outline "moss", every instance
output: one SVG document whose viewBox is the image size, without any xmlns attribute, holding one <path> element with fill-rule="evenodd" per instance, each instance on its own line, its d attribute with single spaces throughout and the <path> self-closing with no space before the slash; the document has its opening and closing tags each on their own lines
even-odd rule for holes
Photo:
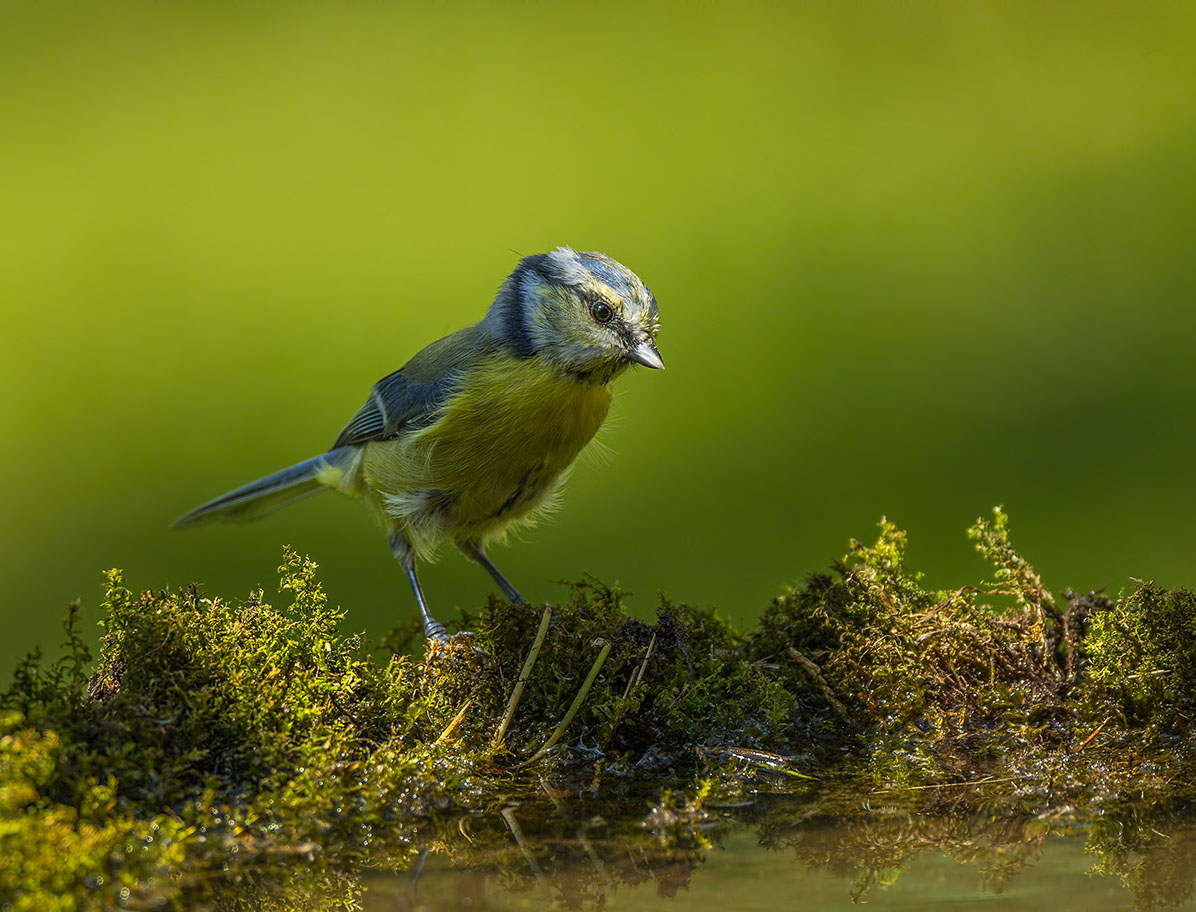
<svg viewBox="0 0 1196 912">
<path fill-rule="evenodd" d="M 1185 589 L 1166 590 L 1150 582 L 1139 585 L 1134 591 L 1094 619 L 1087 646 L 1089 655 L 1088 675 L 1097 693 L 1108 699 L 1125 724 L 1174 736 L 1186 736 L 1196 715 L 1196 690 L 1191 686 L 1196 679 L 1196 593 Z"/>
<path fill-rule="evenodd" d="M 774 661 L 787 689 L 798 696 L 803 711 L 795 722 L 794 749 L 807 751 L 825 763 L 846 754 L 863 760 L 866 774 L 881 784 L 1001 775 L 1066 745 L 1081 714 L 1068 695 L 1079 679 L 1085 624 L 1094 607 L 1106 609 L 1105 602 L 1068 593 L 1060 608 L 1035 571 L 1009 544 L 1006 515 L 998 509 L 992 520 L 979 519 L 969 533 L 996 571 L 994 580 L 949 591 L 931 592 L 904 565 L 905 534 L 886 521 L 874 545 L 853 542 L 847 558 L 834 564 L 830 575 L 817 574 L 773 600 L 749 646 L 759 661 Z"/>
<path fill-rule="evenodd" d="M 21 908 L 53 908 L 56 895 L 84 896 L 98 904 L 131 901 L 130 890 L 174 900 L 224 888 L 243 905 L 284 907 L 297 897 L 352 897 L 355 873 L 367 866 L 403 867 L 430 838 L 448 844 L 446 818 L 549 794 L 607 817 L 648 814 L 649 829 L 677 844 L 679 826 L 702 844 L 707 801 L 764 792 L 826 797 L 978 783 L 955 794 L 1043 810 L 1061 802 L 1112 801 L 1131 790 L 1185 788 L 1196 765 L 1188 733 L 1196 686 L 1192 593 L 1142 584 L 1117 602 L 1096 594 L 1053 593 L 1009 541 L 1007 516 L 999 511 L 970 530 L 977 547 L 993 566 L 992 581 L 934 592 L 904 565 L 905 534 L 885 521 L 874 544 L 852 542 L 847 556 L 774 599 L 753 631 L 741 633 L 710 609 L 662 601 L 652 624 L 627 616 L 623 593 L 590 579 L 574 585 L 568 600 L 547 610 L 490 599 L 472 624 L 477 632 L 416 662 L 390 647 L 370 652 L 361 637 L 341 633 L 345 615 L 329 603 L 310 560 L 288 551 L 280 568 L 282 607 L 271 607 L 259 591 L 241 603 L 202 597 L 197 591 L 132 593 L 113 570 L 102 610 L 103 641 L 94 665 L 80 635 L 77 605 L 68 614 L 66 650 L 53 664 L 31 655 L 0 702 L 0 850 L 23 861 L 0 870 L 0 900 Z M 170 871 L 231 870 L 220 882 L 172 877 Z"/>
<path fill-rule="evenodd" d="M 1189 902 L 1196 892 L 1196 875 L 1191 862 L 1196 846 L 1196 829 L 1192 824 L 1192 808 L 1165 803 L 1145 805 L 1122 803 L 1093 821 L 1086 849 L 1094 859 L 1092 873 L 1118 877 L 1133 897 L 1135 910 L 1173 909 Z"/>
</svg>

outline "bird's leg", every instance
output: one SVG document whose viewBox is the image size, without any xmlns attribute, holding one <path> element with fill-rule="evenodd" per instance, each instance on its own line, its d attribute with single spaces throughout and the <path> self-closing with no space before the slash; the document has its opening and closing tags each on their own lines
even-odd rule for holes
<svg viewBox="0 0 1196 912">
<path fill-rule="evenodd" d="M 444 644 L 450 640 L 445 628 L 431 616 L 416 572 L 415 555 L 407 538 L 398 530 L 391 534 L 389 541 L 392 553 L 403 569 L 411 585 L 423 619 L 425 638 Z"/>
<path fill-rule="evenodd" d="M 482 549 L 476 542 L 467 540 L 456 542 L 458 548 L 464 556 L 482 566 L 499 586 L 510 601 L 517 604 L 526 601 L 514 587 L 488 558 Z"/>
</svg>

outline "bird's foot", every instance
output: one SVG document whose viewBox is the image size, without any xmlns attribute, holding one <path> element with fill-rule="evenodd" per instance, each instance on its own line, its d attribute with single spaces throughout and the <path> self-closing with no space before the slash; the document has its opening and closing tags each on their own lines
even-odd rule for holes
<svg viewBox="0 0 1196 912">
<path fill-rule="evenodd" d="M 425 625 L 425 634 L 431 653 L 433 646 L 437 652 L 442 652 L 448 655 L 462 649 L 468 649 L 477 654 L 486 655 L 485 651 L 472 644 L 474 635 L 473 631 L 460 631 L 454 634 L 449 634 L 443 626 L 433 621 L 434 625 Z"/>
<path fill-rule="evenodd" d="M 431 642 L 435 642 L 441 645 L 448 645 L 452 639 L 444 626 L 430 617 L 425 617 L 424 630 L 426 639 Z"/>
</svg>

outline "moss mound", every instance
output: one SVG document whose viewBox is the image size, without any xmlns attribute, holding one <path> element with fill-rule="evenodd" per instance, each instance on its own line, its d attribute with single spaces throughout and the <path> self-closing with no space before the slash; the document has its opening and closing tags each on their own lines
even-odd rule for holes
<svg viewBox="0 0 1196 912">
<path fill-rule="evenodd" d="M 178 873 L 231 866 L 258 885 L 235 893 L 260 905 L 272 882 L 262 872 L 301 870 L 306 895 L 344 894 L 347 877 L 365 865 L 402 866 L 455 815 L 546 795 L 612 816 L 658 804 L 648 827 L 687 827 L 702 816 L 702 799 L 765 792 L 829 795 L 833 789 L 901 790 L 950 785 L 980 800 L 998 795 L 1034 807 L 1114 800 L 1129 792 L 1189 793 L 1195 756 L 1188 722 L 1196 706 L 1196 595 L 1142 584 L 1120 599 L 1051 591 L 1009 542 L 1006 516 L 1000 511 L 970 531 L 994 569 L 993 580 L 945 592 L 927 591 L 903 562 L 904 534 L 886 522 L 872 546 L 853 542 L 848 556 L 775 599 L 751 633 L 737 631 L 709 609 L 662 602 L 652 625 L 626 615 L 621 593 L 592 580 L 575 585 L 568 603 L 541 609 L 490 600 L 476 621 L 476 634 L 414 660 L 389 647 L 372 654 L 360 637 L 342 635 L 343 613 L 329 604 L 310 561 L 288 551 L 280 571 L 284 607 L 270 607 L 259 592 L 241 604 L 202 597 L 195 591 L 133 594 L 116 571 L 109 573 L 100 656 L 94 665 L 79 633 L 77 607 L 68 614 L 66 654 L 51 664 L 31 655 L 0 702 L 0 855 L 17 860 L 0 868 L 0 901 L 16 908 L 56 908 L 53 898 L 86 896 L 98 904 L 178 897 L 196 884 Z"/>
</svg>

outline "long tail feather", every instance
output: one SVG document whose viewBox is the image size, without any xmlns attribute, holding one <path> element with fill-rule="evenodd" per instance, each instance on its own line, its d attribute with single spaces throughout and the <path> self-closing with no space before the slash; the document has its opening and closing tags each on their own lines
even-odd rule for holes
<svg viewBox="0 0 1196 912">
<path fill-rule="evenodd" d="M 341 447 L 286 468 L 226 493 L 189 511 L 174 522 L 172 528 L 192 527 L 215 521 L 240 522 L 261 518 L 289 504 L 316 493 L 338 480 L 354 455 L 352 447 Z"/>
</svg>

